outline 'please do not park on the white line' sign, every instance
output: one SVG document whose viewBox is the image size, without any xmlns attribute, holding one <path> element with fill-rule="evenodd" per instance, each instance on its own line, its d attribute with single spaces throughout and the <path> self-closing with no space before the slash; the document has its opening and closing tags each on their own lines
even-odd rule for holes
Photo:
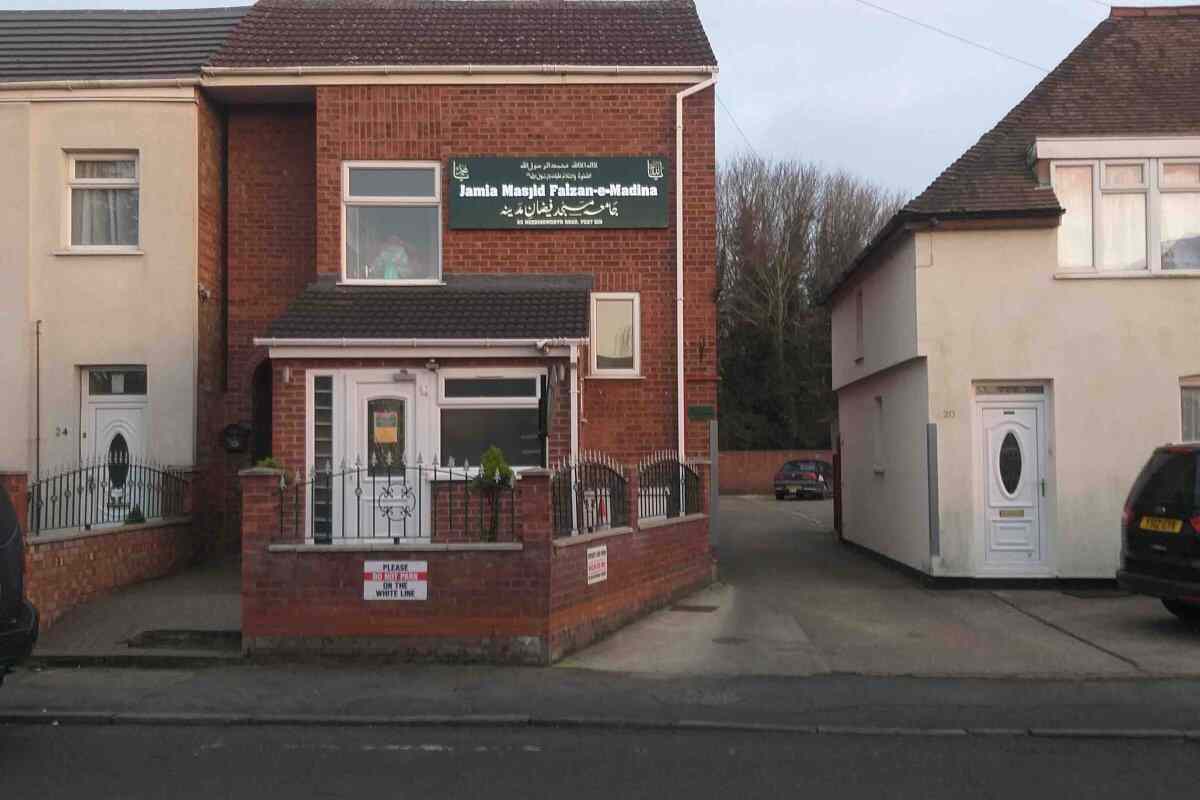
<svg viewBox="0 0 1200 800">
<path fill-rule="evenodd" d="M 364 600 L 373 601 L 423 601 L 427 599 L 428 583 L 428 570 L 426 561 L 365 561 L 364 566 L 363 591 Z"/>
</svg>

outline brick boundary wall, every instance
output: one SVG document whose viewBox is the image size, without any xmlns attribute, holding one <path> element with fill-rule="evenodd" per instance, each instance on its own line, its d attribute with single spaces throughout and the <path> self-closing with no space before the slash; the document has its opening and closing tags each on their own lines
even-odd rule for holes
<svg viewBox="0 0 1200 800">
<path fill-rule="evenodd" d="M 316 653 L 499 663 L 548 664 L 714 580 L 714 564 L 708 541 L 708 518 L 704 513 L 639 528 L 634 507 L 629 529 L 554 540 L 549 471 L 526 472 L 516 486 L 518 542 L 451 550 L 431 546 L 389 547 L 310 547 L 277 543 L 279 470 L 252 469 L 242 471 L 242 612 L 243 650 L 249 655 Z M 428 562 L 428 601 L 365 601 L 362 596 L 362 567 L 365 560 L 414 560 Z M 608 546 L 609 576 L 605 582 L 587 585 L 586 555 L 589 544 Z M 631 478 L 631 498 L 636 498 L 636 476 Z"/>
<path fill-rule="evenodd" d="M 637 470 L 629 471 L 630 527 L 621 533 L 608 532 L 556 540 L 552 562 L 549 631 L 549 658 L 553 662 L 602 638 L 625 625 L 711 583 L 715 576 L 715 564 L 710 550 L 708 518 L 704 513 L 665 521 L 643 522 L 637 518 Z M 601 545 L 607 547 L 608 579 L 589 585 L 587 581 L 587 549 Z M 707 484 L 706 469 L 702 466 L 702 486 Z"/>
<path fill-rule="evenodd" d="M 39 612 L 43 629 L 48 628 L 70 610 L 126 586 L 172 574 L 192 562 L 196 544 L 191 521 L 188 517 L 97 531 L 44 534 L 26 542 L 26 593 Z"/>
<path fill-rule="evenodd" d="M 35 536 L 25 535 L 25 592 L 38 611 L 43 631 L 50 627 L 70 610 L 122 587 L 171 574 L 192 561 L 197 545 L 190 515 L 171 519 L 105 529 L 52 531 Z M 2 473 L 0 480 L 12 499 L 24 531 L 28 519 L 27 475 L 23 473 Z M 190 510 L 190 499 L 186 499 L 185 510 Z"/>
<path fill-rule="evenodd" d="M 832 466 L 833 460 L 832 450 L 778 450 L 774 451 L 721 451 L 719 455 L 719 489 L 721 494 L 765 495 L 773 494 L 774 476 L 784 462 L 789 460 L 810 459 L 824 460 Z"/>
</svg>

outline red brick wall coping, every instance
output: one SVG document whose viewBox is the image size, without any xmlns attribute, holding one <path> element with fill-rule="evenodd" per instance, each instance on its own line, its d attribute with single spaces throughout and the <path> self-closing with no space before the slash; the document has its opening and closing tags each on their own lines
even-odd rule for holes
<svg viewBox="0 0 1200 800">
<path fill-rule="evenodd" d="M 662 518 L 649 518 L 639 520 L 639 526 L 641 530 L 646 530 L 686 524 L 695 521 L 707 519 L 709 515 L 702 513 L 674 517 Z"/>
<path fill-rule="evenodd" d="M 331 553 L 364 552 L 519 552 L 525 549 L 522 542 L 452 542 L 450 543 L 410 544 L 272 544 L 267 547 L 269 553 Z"/>
<path fill-rule="evenodd" d="M 30 550 L 46 545 L 102 536 L 115 535 L 190 525 L 193 519 L 188 515 L 151 520 L 144 523 L 124 524 L 112 527 L 86 529 L 82 528 L 75 528 L 56 530 L 52 532 L 26 535 L 26 548 Z"/>
<path fill-rule="evenodd" d="M 553 542 L 554 548 L 564 548 L 586 544 L 596 541 L 607 539 L 634 533 L 635 529 L 631 527 L 620 527 L 611 529 L 598 531 L 586 534 L 580 534 L 569 537 L 555 538 Z"/>
</svg>

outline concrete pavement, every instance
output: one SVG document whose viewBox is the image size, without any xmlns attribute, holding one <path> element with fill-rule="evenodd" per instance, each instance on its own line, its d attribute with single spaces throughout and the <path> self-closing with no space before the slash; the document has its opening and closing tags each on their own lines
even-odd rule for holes
<svg viewBox="0 0 1200 800">
<path fill-rule="evenodd" d="M 1079 677 L 1200 676 L 1200 633 L 1168 615 L 1156 600 L 1110 593 L 1080 598 L 1056 591 L 937 590 L 925 588 L 907 575 L 838 544 L 832 533 L 832 502 L 779 502 L 772 498 L 723 497 L 721 515 L 720 584 L 633 625 L 561 663 L 567 667 L 677 675 L 815 675 L 824 674 L 1026 677 Z"/>
</svg>

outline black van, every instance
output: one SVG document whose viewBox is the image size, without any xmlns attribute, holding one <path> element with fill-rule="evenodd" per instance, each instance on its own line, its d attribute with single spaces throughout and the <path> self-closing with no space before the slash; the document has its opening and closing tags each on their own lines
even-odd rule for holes
<svg viewBox="0 0 1200 800">
<path fill-rule="evenodd" d="M 12 502 L 4 487 L 0 485 L 0 684 L 8 670 L 29 656 L 38 637 L 39 623 L 37 612 L 24 596 L 23 570 L 24 566 L 24 550 L 20 522 Z"/>
<path fill-rule="evenodd" d="M 1200 620 L 1200 488 L 1197 483 L 1200 478 L 1200 444 L 1162 446 L 1156 449 L 1133 485 L 1125 504 L 1122 517 L 1122 569 L 1116 574 L 1119 585 L 1128 591 L 1160 598 L 1167 609 L 1180 618 L 1192 621 Z"/>
</svg>

